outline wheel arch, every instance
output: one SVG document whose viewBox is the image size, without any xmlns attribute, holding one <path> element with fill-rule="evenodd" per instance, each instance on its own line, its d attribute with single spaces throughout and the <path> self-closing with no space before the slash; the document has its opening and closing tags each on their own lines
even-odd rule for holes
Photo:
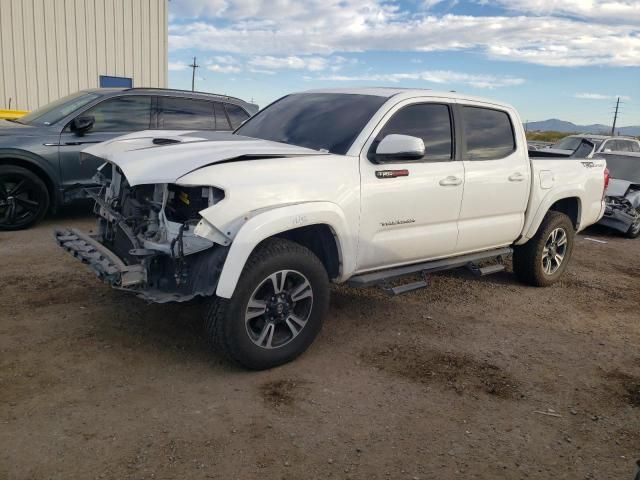
<svg viewBox="0 0 640 480">
<path fill-rule="evenodd" d="M 331 279 L 341 280 L 355 271 L 355 246 L 350 243 L 350 239 L 355 238 L 350 232 L 346 218 L 338 206 L 329 202 L 311 202 L 272 209 L 251 218 L 240 228 L 231 245 L 217 285 L 216 294 L 224 298 L 231 298 L 246 262 L 250 255 L 261 243 L 270 238 L 284 238 L 299 244 L 311 250 L 321 261 Z"/>
<path fill-rule="evenodd" d="M 525 243 L 535 235 L 543 221 L 549 211 L 557 211 L 565 214 L 570 218 L 575 230 L 579 232 L 582 221 L 583 209 L 580 191 L 563 191 L 546 197 L 542 200 L 537 210 L 525 224 L 522 235 L 514 244 L 521 245 Z"/>
<path fill-rule="evenodd" d="M 0 165 L 9 165 L 21 167 L 30 171 L 39 177 L 46 185 L 50 200 L 50 209 L 54 211 L 59 207 L 61 200 L 58 188 L 56 188 L 56 182 L 52 173 L 48 168 L 44 166 L 45 162 L 41 158 L 33 156 L 25 152 L 11 152 L 9 153 L 0 153 Z"/>
</svg>

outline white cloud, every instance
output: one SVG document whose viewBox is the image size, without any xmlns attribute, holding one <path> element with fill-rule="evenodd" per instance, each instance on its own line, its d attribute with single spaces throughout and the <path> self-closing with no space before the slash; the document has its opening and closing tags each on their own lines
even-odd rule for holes
<svg viewBox="0 0 640 480">
<path fill-rule="evenodd" d="M 637 26 L 640 22 L 640 2 L 636 0 L 513 0 L 493 0 L 493 4 L 498 4 L 509 10 L 547 16 L 563 16 L 595 20 L 599 22 L 615 22 L 621 24 L 633 24 Z M 485 0 L 481 0 L 477 3 L 490 3 Z"/>
<path fill-rule="evenodd" d="M 584 92 L 582 93 L 578 93 L 574 94 L 574 97 L 579 99 L 598 100 L 615 100 L 619 97 L 621 100 L 628 101 L 632 99 L 628 96 L 616 95 L 607 95 L 595 93 L 588 93 Z"/>
<path fill-rule="evenodd" d="M 334 71 L 339 70 L 343 64 L 347 62 L 346 58 L 339 56 L 328 57 L 312 56 L 257 56 L 250 59 L 247 63 L 251 67 L 266 70 L 272 70 L 289 69 L 315 71 L 322 71 L 328 69 Z"/>
<path fill-rule="evenodd" d="M 168 70 L 171 71 L 179 71 L 184 70 L 188 68 L 188 65 L 184 63 L 180 62 L 168 62 Z"/>
<path fill-rule="evenodd" d="M 332 54 L 336 52 L 389 51 L 444 51 L 467 50 L 478 51 L 494 59 L 516 61 L 555 66 L 640 66 L 640 1 L 606 0 L 571 0 L 564 2 L 541 0 L 494 0 L 517 15 L 472 16 L 468 15 L 434 15 L 428 10 L 416 13 L 403 12 L 397 5 L 377 0 L 262 0 L 186 0 L 181 6 L 183 20 L 170 24 L 169 42 L 172 50 L 193 49 L 285 59 Z M 300 68 L 295 60 L 278 68 L 321 69 L 321 65 L 308 62 Z M 207 21 L 191 21 L 185 18 L 197 14 L 209 16 Z"/>
<path fill-rule="evenodd" d="M 388 82 L 395 83 L 409 80 L 414 81 L 422 81 L 439 84 L 454 84 L 471 86 L 477 88 L 483 88 L 490 89 L 511 86 L 515 86 L 523 84 L 525 79 L 507 76 L 499 76 L 484 74 L 470 74 L 459 72 L 440 70 L 429 70 L 420 72 L 358 75 L 353 76 L 343 75 L 335 75 L 323 76 L 317 79 L 327 81 L 350 82 Z"/>
<path fill-rule="evenodd" d="M 209 64 L 205 67 L 209 70 L 216 73 L 220 73 L 225 74 L 242 72 L 242 68 L 232 65 Z"/>
</svg>

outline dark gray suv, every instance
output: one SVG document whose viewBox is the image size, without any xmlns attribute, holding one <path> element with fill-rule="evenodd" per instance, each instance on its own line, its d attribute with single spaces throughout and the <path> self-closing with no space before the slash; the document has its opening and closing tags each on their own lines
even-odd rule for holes
<svg viewBox="0 0 640 480">
<path fill-rule="evenodd" d="M 81 91 L 45 106 L 17 120 L 0 120 L 0 231 L 24 229 L 41 220 L 48 211 L 85 196 L 83 187 L 90 187 L 99 164 L 90 159 L 80 159 L 79 153 L 90 144 L 99 143 L 124 134 L 147 129 L 180 130 L 233 130 L 258 110 L 258 106 L 232 97 L 187 91 L 146 88 L 98 89 Z"/>
</svg>

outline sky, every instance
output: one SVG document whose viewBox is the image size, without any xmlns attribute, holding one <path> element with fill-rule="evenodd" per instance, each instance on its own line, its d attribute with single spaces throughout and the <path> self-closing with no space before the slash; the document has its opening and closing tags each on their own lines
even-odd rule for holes
<svg viewBox="0 0 640 480">
<path fill-rule="evenodd" d="M 190 89 L 192 70 L 188 66 L 197 56 L 196 90 L 236 96 L 263 106 L 288 93 L 317 88 L 391 86 L 461 92 L 508 102 L 518 109 L 524 122 L 557 118 L 580 124 L 611 124 L 616 97 L 622 97 L 618 126 L 640 125 L 640 0 L 330 0 L 169 0 L 169 87 Z"/>
</svg>

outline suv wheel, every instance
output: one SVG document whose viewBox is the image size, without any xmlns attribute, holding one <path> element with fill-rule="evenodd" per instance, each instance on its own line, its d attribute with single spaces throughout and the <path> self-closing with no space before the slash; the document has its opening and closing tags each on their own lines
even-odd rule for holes
<svg viewBox="0 0 640 480">
<path fill-rule="evenodd" d="M 636 212 L 638 217 L 637 218 L 634 223 L 630 226 L 628 230 L 625 234 L 627 238 L 637 238 L 640 234 L 640 209 L 636 209 L 638 210 Z"/>
<path fill-rule="evenodd" d="M 556 282 L 561 276 L 565 270 L 572 253 L 575 235 L 575 231 L 572 223 L 568 216 L 560 212 L 550 211 L 546 215 L 535 236 L 523 245 L 514 248 L 513 264 L 514 272 L 519 280 L 527 284 L 537 286 L 547 286 Z"/>
<path fill-rule="evenodd" d="M 0 168 L 0 231 L 18 230 L 25 229 L 35 224 L 44 218 L 49 208 L 49 195 L 46 185 L 38 176 L 29 170 L 21 167 L 3 164 Z"/>
<path fill-rule="evenodd" d="M 205 319 L 206 333 L 215 348 L 232 360 L 248 368 L 259 370 L 273 367 L 291 361 L 307 349 L 320 331 L 323 319 L 328 308 L 329 294 L 329 283 L 326 271 L 319 259 L 305 247 L 285 239 L 269 239 L 259 246 L 247 262 L 231 299 L 212 297 Z"/>
</svg>

